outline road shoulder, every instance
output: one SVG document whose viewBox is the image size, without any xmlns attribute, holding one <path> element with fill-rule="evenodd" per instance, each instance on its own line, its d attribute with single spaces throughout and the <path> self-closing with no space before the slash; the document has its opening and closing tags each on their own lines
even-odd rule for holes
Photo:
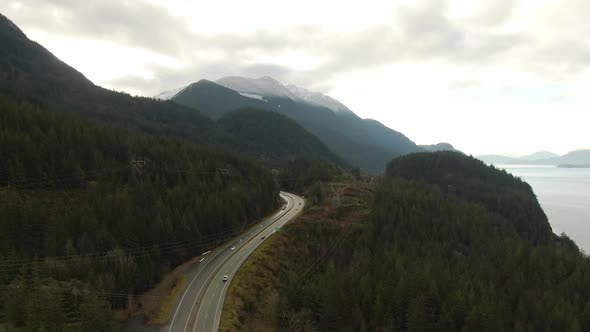
<svg viewBox="0 0 590 332">
<path fill-rule="evenodd" d="M 281 295 L 285 280 L 296 280 L 310 270 L 309 267 L 323 268 L 324 258 L 336 241 L 353 233 L 357 235 L 366 220 L 368 211 L 367 198 L 358 190 L 349 187 L 344 193 L 341 207 L 334 208 L 329 198 L 310 206 L 305 206 L 303 213 L 283 227 L 254 251 L 242 265 L 229 286 L 223 307 L 219 330 L 223 332 L 234 331 L 281 331 L 281 319 L 286 312 L 281 304 Z"/>
</svg>

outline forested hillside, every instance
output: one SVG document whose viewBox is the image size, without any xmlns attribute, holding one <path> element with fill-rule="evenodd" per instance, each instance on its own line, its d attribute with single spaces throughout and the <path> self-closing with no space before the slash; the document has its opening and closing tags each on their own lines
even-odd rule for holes
<svg viewBox="0 0 590 332">
<path fill-rule="evenodd" d="M 250 108 L 268 110 L 272 107 L 264 101 L 246 97 L 233 90 L 217 84 L 211 81 L 203 79 L 191 84 L 184 88 L 173 96 L 173 101 L 179 104 L 196 109 L 200 110 L 213 119 L 218 119 L 228 113 L 239 109 Z"/>
<path fill-rule="evenodd" d="M 127 294 L 137 294 L 150 286 L 174 266 L 218 244 L 224 239 L 270 212 L 277 203 L 278 190 L 269 171 L 251 162 L 182 141 L 138 134 L 77 118 L 66 113 L 50 112 L 36 105 L 0 96 L 0 320 L 29 329 L 102 331 L 112 323 L 110 308 L 124 307 L 127 303 Z"/>
<path fill-rule="evenodd" d="M 311 187 L 317 188 L 323 182 L 333 181 L 341 177 L 343 174 L 342 170 L 333 164 L 319 160 L 299 160 L 301 159 L 290 162 L 286 167 L 283 167 L 278 175 L 278 181 L 281 188 L 294 193 L 301 194 L 307 189 Z M 360 172 L 357 168 L 356 171 Z"/>
<path fill-rule="evenodd" d="M 296 229 L 293 237 L 314 239 L 314 245 L 302 240 L 279 244 L 298 253 L 281 260 L 286 271 L 275 272 L 275 289 L 280 295 L 272 319 L 249 303 L 245 292 L 241 316 L 233 326 L 246 330 L 254 326 L 265 326 L 268 330 L 317 331 L 590 331 L 590 261 L 567 236 L 552 236 L 545 217 L 528 185 L 520 180 L 459 153 L 440 152 L 409 155 L 392 161 L 388 167 L 388 173 L 378 186 L 368 218 L 355 218 L 355 225 L 362 225 L 358 234 L 343 233 L 343 227 L 329 230 L 321 218 Z M 352 197 L 332 214 L 345 225 L 346 215 L 360 198 Z M 315 273 L 301 273 L 313 267 Z"/>
<path fill-rule="evenodd" d="M 185 139 L 194 143 L 211 145 L 239 154 L 259 157 L 274 166 L 283 164 L 295 158 L 318 158 L 338 162 L 337 157 L 318 140 L 295 123 L 280 116 L 261 116 L 261 112 L 252 119 L 245 118 L 243 113 L 233 113 L 238 119 L 233 119 L 228 113 L 222 122 L 223 127 L 199 111 L 203 106 L 209 115 L 217 112 L 216 104 L 222 103 L 225 112 L 247 106 L 264 106 L 262 102 L 241 96 L 236 92 L 207 81 L 201 81 L 184 90 L 194 93 L 203 92 L 196 96 L 189 94 L 189 101 L 197 97 L 203 102 L 193 109 L 171 101 L 162 101 L 150 98 L 134 97 L 127 94 L 108 90 L 95 85 L 74 69 L 61 61 L 40 45 L 28 39 L 26 35 L 8 19 L 0 14 L 0 42 L 3 46 L 0 50 L 0 92 L 18 101 L 33 104 L 47 111 L 70 112 L 82 117 L 100 121 L 106 124 L 150 134 Z M 266 130 L 253 130 L 255 121 L 263 122 Z M 248 132 L 239 129 L 245 129 L 246 125 L 236 126 L 239 121 L 249 121 Z M 253 103 L 237 103 L 231 98 L 235 96 Z M 276 145 L 280 142 L 286 143 L 280 149 Z"/>
<path fill-rule="evenodd" d="M 107 90 L 95 85 L 74 69 L 61 61 L 43 47 L 32 41 L 9 20 L 0 14 L 0 77 L 0 90 L 4 93 L 20 100 L 27 101 L 43 106 L 43 109 L 73 112 L 77 114 L 121 127 L 136 129 L 145 132 L 189 139 L 194 142 L 222 145 L 233 142 L 231 138 L 216 127 L 213 121 L 196 111 L 171 102 L 164 102 L 148 98 L 132 97 L 127 94 Z"/>
<path fill-rule="evenodd" d="M 218 121 L 221 128 L 239 141 L 239 148 L 251 155 L 276 166 L 285 166 L 288 162 L 296 159 L 321 160 L 338 164 L 343 164 L 318 138 L 309 133 L 294 121 L 278 113 L 256 109 L 240 109 L 223 115 Z"/>
<path fill-rule="evenodd" d="M 320 139 L 322 143 L 340 158 L 352 167 L 359 167 L 365 171 L 373 173 L 381 173 L 389 160 L 396 156 L 412 152 L 423 151 L 404 135 L 389 128 L 374 120 L 362 119 L 350 112 L 335 113 L 326 107 L 311 104 L 305 101 L 273 96 L 260 96 L 262 100 L 247 97 L 233 90 L 210 81 L 202 80 L 188 86 L 173 97 L 172 100 L 186 106 L 201 110 L 206 114 L 216 119 L 231 111 L 241 108 L 254 108 L 274 111 L 294 120 L 306 130 Z M 285 87 L 281 86 L 283 90 L 290 94 Z M 274 80 L 267 78 L 277 84 L 281 84 Z"/>
<path fill-rule="evenodd" d="M 392 177 L 400 177 L 438 186 L 440 190 L 461 199 L 481 204 L 490 211 L 502 215 L 523 236 L 534 241 L 548 241 L 554 236 L 546 216 L 539 204 L 529 184 L 503 170 L 499 170 L 488 166 L 473 157 L 462 157 L 456 152 L 444 151 L 435 153 L 421 153 L 400 157 L 388 164 L 386 174 Z"/>
</svg>

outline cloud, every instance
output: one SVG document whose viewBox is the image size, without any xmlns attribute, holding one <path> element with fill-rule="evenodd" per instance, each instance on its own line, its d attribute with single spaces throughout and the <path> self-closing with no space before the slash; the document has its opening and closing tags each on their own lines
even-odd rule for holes
<svg viewBox="0 0 590 332">
<path fill-rule="evenodd" d="M 15 2 L 19 4 L 18 9 L 13 11 L 15 21 L 20 25 L 40 28 L 49 33 L 72 35 L 82 38 L 88 38 L 106 40 L 134 46 L 169 55 L 183 53 L 184 46 L 191 40 L 192 34 L 180 18 L 172 16 L 164 8 L 140 1 L 98 0 L 86 0 L 82 1 L 70 0 L 26 0 Z"/>
<path fill-rule="evenodd" d="M 401 2 L 385 6 L 387 13 L 378 13 L 379 19 L 369 24 L 354 26 L 311 23 L 301 24 L 289 17 L 284 17 L 285 21 L 296 23 L 286 26 L 263 25 L 248 20 L 248 13 L 227 15 L 222 13 L 231 13 L 232 6 L 211 8 L 211 29 L 201 31 L 195 29 L 188 3 L 158 3 L 151 1 L 86 0 L 21 0 L 17 9 L 9 9 L 9 16 L 26 29 L 42 29 L 48 33 L 86 39 L 105 40 L 175 58 L 182 66 L 162 66 L 143 59 L 155 78 L 147 79 L 141 75 L 127 75 L 100 82 L 117 88 L 129 88 L 149 94 L 204 78 L 215 78 L 227 75 L 261 76 L 268 75 L 297 84 L 329 90 L 332 78 L 343 74 L 398 63 L 442 62 L 452 66 L 494 66 L 532 71 L 542 75 L 570 75 L 585 69 L 590 60 L 590 45 L 566 35 L 572 31 L 542 25 L 548 23 L 551 4 L 527 3 L 505 0 L 481 3 L 463 0 L 446 0 Z M 576 12 L 576 8 L 560 9 L 561 20 L 571 16 L 578 28 L 590 27 Z M 510 27 L 514 22 L 524 21 L 523 14 L 531 14 L 531 7 L 539 12 L 532 12 L 539 20 L 530 26 Z M 274 11 L 267 15 L 289 15 L 276 6 L 269 6 Z M 196 6 L 204 12 L 210 8 L 199 1 Z M 342 6 L 353 13 L 342 13 L 353 17 L 355 7 Z M 585 0 L 571 0 L 584 6 Z M 199 13 L 198 17 L 202 19 L 209 13 Z M 549 38 L 543 38 L 545 31 L 550 31 Z M 177 8 L 187 7 L 186 12 Z"/>
<path fill-rule="evenodd" d="M 469 153 L 515 152 L 524 154 L 541 148 L 565 152 L 587 135 L 584 125 L 588 124 L 590 44 L 584 37 L 590 34 L 590 0 L 369 0 L 365 1 L 303 0 L 289 3 L 272 0 L 235 1 L 231 0 L 4 0 L 9 3 L 1 8 L 23 31 L 98 84 L 111 88 L 149 96 L 206 78 L 212 80 L 229 75 L 256 77 L 268 75 L 286 83 L 292 83 L 331 95 L 346 104 L 362 117 L 375 118 L 420 142 L 449 141 Z M 536 127 L 527 126 L 529 119 L 535 119 Z M 529 130 L 525 138 L 521 133 L 524 125 Z"/>
</svg>

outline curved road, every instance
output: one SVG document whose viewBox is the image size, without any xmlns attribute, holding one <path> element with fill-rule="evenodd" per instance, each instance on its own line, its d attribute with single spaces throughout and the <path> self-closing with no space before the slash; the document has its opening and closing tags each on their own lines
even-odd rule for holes
<svg viewBox="0 0 590 332">
<path fill-rule="evenodd" d="M 238 239 L 228 243 L 203 256 L 203 258 L 193 266 L 190 281 L 176 301 L 172 311 L 172 317 L 167 325 L 162 327 L 161 331 L 171 332 L 176 331 L 195 331 L 204 332 L 217 331 L 224 301 L 228 286 L 240 266 L 246 259 L 263 241 L 262 237 L 267 238 L 275 232 L 276 227 L 280 227 L 297 215 L 303 208 L 304 202 L 301 197 L 281 191 L 280 197 L 286 202 L 286 208 L 276 213 L 272 216 L 249 230 Z M 229 277 L 228 281 L 221 281 L 224 275 Z M 235 246 L 235 250 L 230 249 Z"/>
</svg>

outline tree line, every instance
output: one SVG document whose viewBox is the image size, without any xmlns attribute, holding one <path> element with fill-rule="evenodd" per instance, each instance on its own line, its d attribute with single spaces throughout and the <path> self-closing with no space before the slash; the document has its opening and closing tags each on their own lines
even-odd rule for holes
<svg viewBox="0 0 590 332">
<path fill-rule="evenodd" d="M 392 161 L 375 195 L 371 213 L 359 234 L 355 233 L 345 238 L 339 251 L 328 259 L 314 275 L 302 279 L 285 273 L 280 292 L 280 307 L 279 328 L 283 330 L 352 331 L 590 331 L 590 261 L 566 235 L 554 236 L 529 186 L 520 180 L 471 158 L 455 153 L 433 153 L 412 155 Z M 327 230 L 320 224 L 306 232 L 316 234 L 315 228 Z M 333 238 L 337 233 L 329 233 L 323 239 Z M 300 266 L 302 260 L 293 258 Z"/>
<path fill-rule="evenodd" d="M 79 118 L 71 114 L 47 111 L 38 105 L 21 101 L 2 95 L 0 99 L 0 296 L 0 319 L 13 325 L 35 330 L 42 328 L 51 330 L 78 329 L 88 325 L 88 330 L 97 330 L 93 314 L 110 317 L 110 309 L 126 306 L 126 298 L 108 294 L 138 294 L 154 284 L 163 274 L 182 262 L 217 244 L 271 211 L 277 204 L 278 188 L 270 171 L 252 161 L 230 155 L 186 141 L 134 133 Z"/>
</svg>

